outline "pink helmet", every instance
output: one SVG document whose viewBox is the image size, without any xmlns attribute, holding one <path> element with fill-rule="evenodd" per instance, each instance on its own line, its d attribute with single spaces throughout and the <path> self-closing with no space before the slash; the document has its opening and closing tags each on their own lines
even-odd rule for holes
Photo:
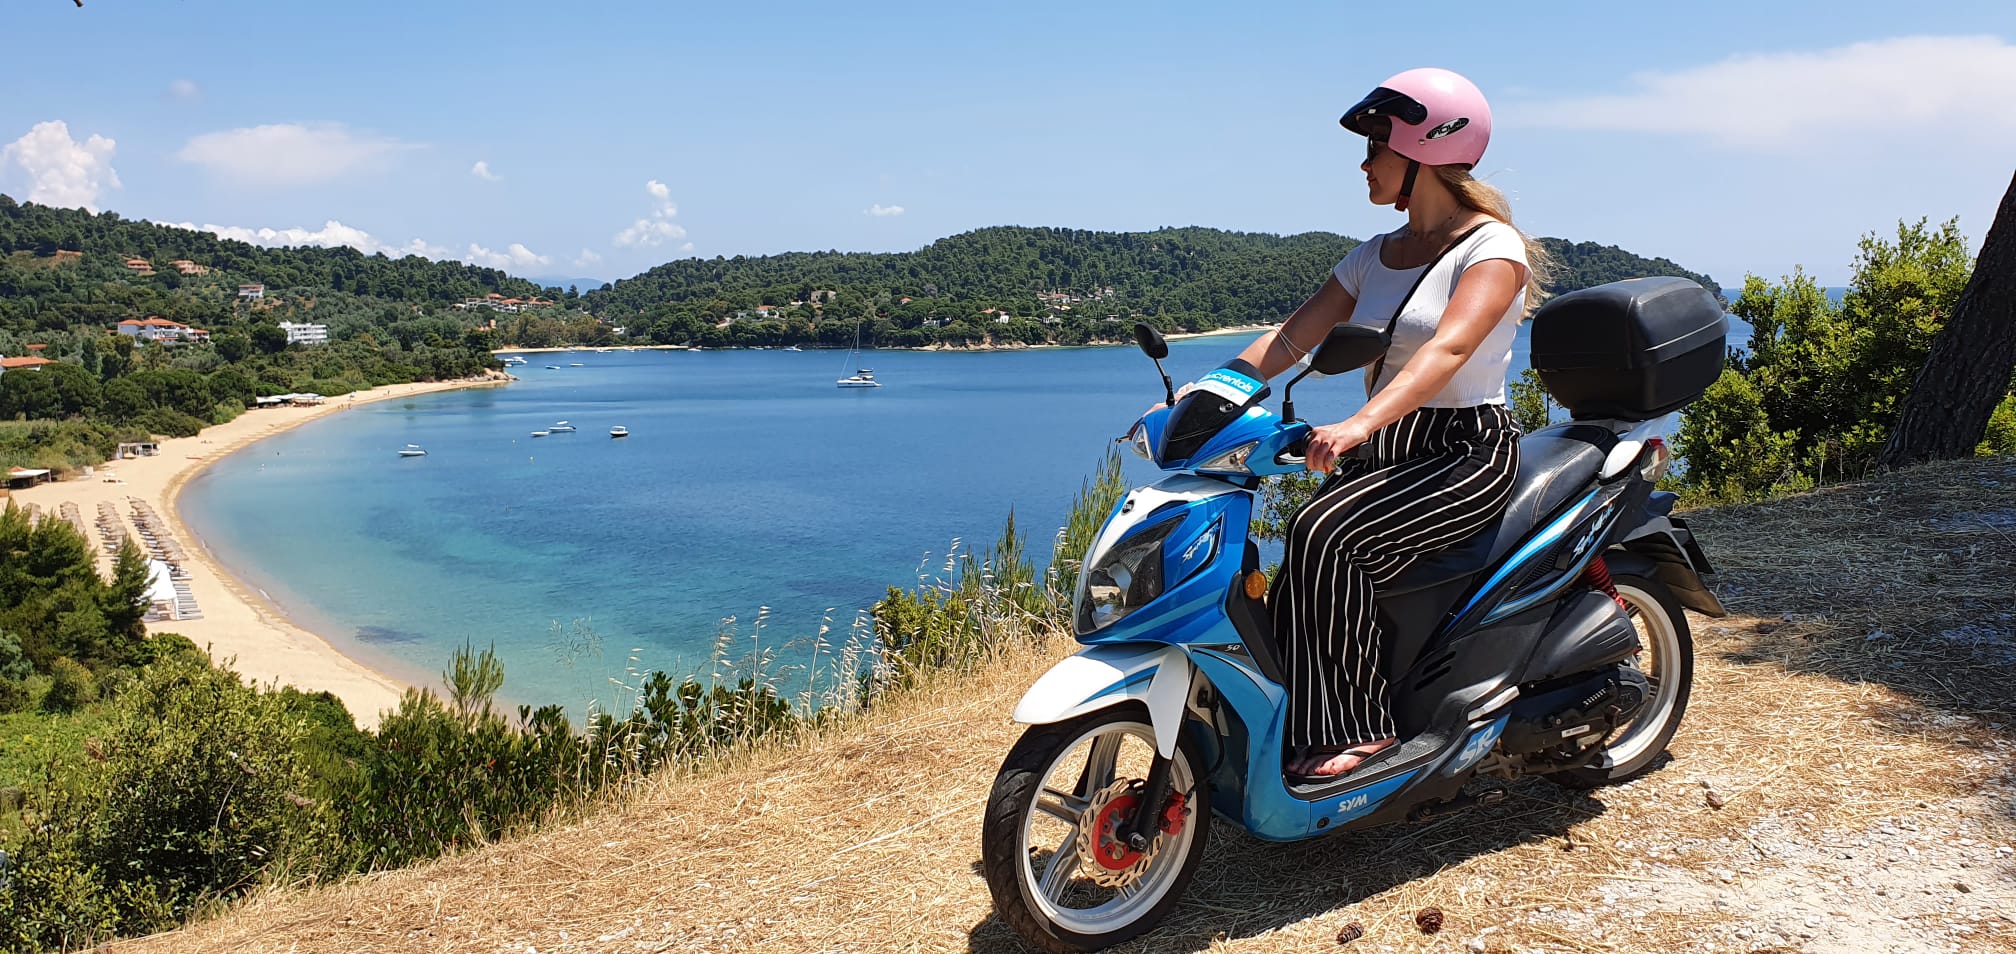
<svg viewBox="0 0 2016 954">
<path fill-rule="evenodd" d="M 1437 68 L 1417 68 L 1392 76 L 1346 112 L 1339 122 L 1346 128 L 1361 135 L 1369 134 L 1364 121 L 1375 116 L 1389 116 L 1393 123 L 1388 146 L 1397 153 L 1423 165 L 1460 165 L 1474 167 L 1481 159 L 1488 143 L 1492 124 L 1489 106 L 1483 94 L 1470 80 L 1455 72 Z"/>
</svg>

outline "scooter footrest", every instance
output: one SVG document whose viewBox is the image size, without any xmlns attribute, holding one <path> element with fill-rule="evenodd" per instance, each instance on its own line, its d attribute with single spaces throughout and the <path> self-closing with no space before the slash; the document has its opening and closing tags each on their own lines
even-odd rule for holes
<svg viewBox="0 0 2016 954">
<path fill-rule="evenodd" d="M 1316 800 L 1356 787 L 1382 781 L 1407 772 L 1423 768 L 1448 746 L 1448 739 L 1440 734 L 1424 733 L 1402 742 L 1397 752 L 1379 759 L 1376 763 L 1331 779 L 1316 781 L 1300 781 L 1290 778 L 1287 787 L 1296 797 L 1307 800 Z"/>
</svg>

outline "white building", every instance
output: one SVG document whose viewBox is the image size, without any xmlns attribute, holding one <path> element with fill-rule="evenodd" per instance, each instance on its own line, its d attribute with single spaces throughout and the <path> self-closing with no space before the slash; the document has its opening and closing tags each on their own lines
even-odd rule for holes
<svg viewBox="0 0 2016 954">
<path fill-rule="evenodd" d="M 322 324 L 283 322 L 278 323 L 278 327 L 287 333 L 288 344 L 302 344 L 306 345 L 325 344 L 328 340 L 327 326 Z"/>
<path fill-rule="evenodd" d="M 237 296 L 245 299 L 263 299 L 265 288 L 262 284 L 239 285 Z"/>
<path fill-rule="evenodd" d="M 208 331 L 158 317 L 151 317 L 144 319 L 129 319 L 119 322 L 117 329 L 120 334 L 146 341 L 165 343 L 194 342 L 208 341 L 210 336 Z"/>
</svg>

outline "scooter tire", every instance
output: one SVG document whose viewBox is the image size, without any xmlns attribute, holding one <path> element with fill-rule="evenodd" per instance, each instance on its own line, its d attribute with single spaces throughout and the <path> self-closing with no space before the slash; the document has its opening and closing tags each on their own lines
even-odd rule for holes
<svg viewBox="0 0 2016 954">
<path fill-rule="evenodd" d="M 1049 954 L 1074 954 L 1100 950 L 1132 939 L 1156 927 L 1178 903 L 1200 865 L 1211 822 L 1210 792 L 1199 747 L 1187 734 L 1179 740 L 1178 757 L 1187 760 L 1195 791 L 1190 823 L 1195 829 L 1170 887 L 1151 909 L 1119 929 L 1091 935 L 1071 930 L 1043 915 L 1026 892 L 1030 889 L 1021 876 L 1023 819 L 1064 748 L 1103 724 L 1121 723 L 1151 724 L 1146 706 L 1130 702 L 1053 724 L 1031 726 L 1008 753 L 994 783 L 982 821 L 983 872 L 998 916 L 1026 942 Z"/>
<path fill-rule="evenodd" d="M 1637 576 L 1618 574 L 1613 581 L 1628 600 L 1639 593 L 1650 600 L 1636 600 L 1640 613 L 1657 612 L 1663 614 L 1665 625 L 1670 626 L 1671 645 L 1664 650 L 1668 658 L 1661 661 L 1661 679 L 1677 679 L 1677 691 L 1652 740 L 1627 760 L 1606 766 L 1596 765 L 1548 774 L 1545 778 L 1565 788 L 1582 791 L 1626 783 L 1661 768 L 1668 759 L 1667 747 L 1682 722 L 1691 693 L 1694 653 L 1691 636 L 1684 609 L 1665 584 Z"/>
</svg>

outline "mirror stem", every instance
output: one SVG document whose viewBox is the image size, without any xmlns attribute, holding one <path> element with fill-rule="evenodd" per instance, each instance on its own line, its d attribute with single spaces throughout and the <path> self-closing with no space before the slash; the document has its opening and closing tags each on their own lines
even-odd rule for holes
<svg viewBox="0 0 2016 954">
<path fill-rule="evenodd" d="M 1165 387 L 1165 406 L 1173 407 L 1176 402 L 1173 390 L 1173 384 L 1170 377 L 1163 368 L 1159 359 L 1150 359 L 1154 361 Z"/>
<path fill-rule="evenodd" d="M 1282 418 L 1284 422 L 1292 422 L 1296 420 L 1292 398 L 1292 387 L 1299 382 L 1311 372 L 1307 368 L 1290 380 L 1283 388 Z"/>
</svg>

